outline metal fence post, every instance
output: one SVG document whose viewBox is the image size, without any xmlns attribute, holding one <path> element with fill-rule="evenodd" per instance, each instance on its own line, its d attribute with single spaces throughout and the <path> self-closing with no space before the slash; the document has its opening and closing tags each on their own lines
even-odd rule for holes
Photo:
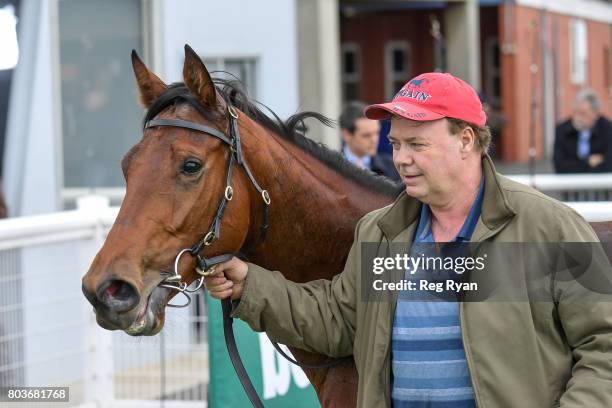
<svg viewBox="0 0 612 408">
<path fill-rule="evenodd" d="M 83 311 L 85 315 L 86 326 L 84 330 L 84 343 L 86 347 L 84 373 L 84 402 L 94 402 L 100 408 L 111 407 L 114 399 L 113 339 L 112 332 L 101 328 L 97 325 L 95 316 L 89 303 L 83 298 Z M 80 247 L 81 270 L 87 271 L 94 257 L 103 244 L 105 237 L 105 228 L 99 216 L 110 208 L 110 201 L 107 197 L 99 196 L 85 196 L 77 199 L 77 209 L 97 220 L 95 224 L 95 234 L 92 240 L 83 241 Z"/>
</svg>

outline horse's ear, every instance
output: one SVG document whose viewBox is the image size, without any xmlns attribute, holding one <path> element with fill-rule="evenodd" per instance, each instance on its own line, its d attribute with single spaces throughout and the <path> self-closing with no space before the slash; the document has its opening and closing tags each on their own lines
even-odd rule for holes
<svg viewBox="0 0 612 408">
<path fill-rule="evenodd" d="M 148 69 L 139 57 L 135 50 L 132 50 L 131 58 L 133 68 L 140 93 L 140 102 L 146 109 L 167 89 L 167 85 L 158 77 Z"/>
<path fill-rule="evenodd" d="M 212 107 L 216 105 L 216 90 L 210 75 L 202 61 L 196 53 L 187 43 L 185 46 L 185 60 L 183 70 L 183 75 L 185 84 L 188 88 L 198 99 L 202 103 L 206 106 Z"/>
</svg>

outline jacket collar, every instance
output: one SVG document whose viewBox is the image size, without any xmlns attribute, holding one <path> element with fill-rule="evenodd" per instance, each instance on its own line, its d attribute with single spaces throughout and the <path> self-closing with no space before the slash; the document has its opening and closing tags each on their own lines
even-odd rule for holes
<svg viewBox="0 0 612 408">
<path fill-rule="evenodd" d="M 485 154 L 482 161 L 483 165 L 484 184 L 484 194 L 480 219 L 474 234 L 474 241 L 502 226 L 513 217 L 516 213 L 509 204 L 508 199 L 501 186 L 500 176 L 497 172 L 489 155 Z M 408 196 L 404 190 L 391 206 L 381 217 L 378 222 L 378 226 L 389 241 L 394 240 L 399 234 L 418 220 L 422 204 L 418 199 Z"/>
</svg>

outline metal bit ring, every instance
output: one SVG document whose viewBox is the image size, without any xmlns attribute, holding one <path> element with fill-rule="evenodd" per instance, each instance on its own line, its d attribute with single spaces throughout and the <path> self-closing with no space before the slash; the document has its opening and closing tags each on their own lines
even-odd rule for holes
<svg viewBox="0 0 612 408">
<path fill-rule="evenodd" d="M 162 283 L 158 286 L 171 289 L 178 290 L 178 293 L 180 293 L 184 295 L 187 300 L 186 303 L 177 305 L 169 303 L 165 305 L 168 307 L 177 308 L 183 308 L 189 306 L 191 302 L 191 298 L 186 292 L 185 294 L 185 289 L 181 290 L 180 289 L 176 287 L 171 285 L 167 285 Z"/>
<path fill-rule="evenodd" d="M 180 259 L 184 253 L 188 252 L 192 249 L 188 248 L 186 248 L 180 251 L 175 259 L 174 266 L 174 276 L 170 278 L 173 278 L 180 277 L 179 268 L 178 266 Z"/>
</svg>

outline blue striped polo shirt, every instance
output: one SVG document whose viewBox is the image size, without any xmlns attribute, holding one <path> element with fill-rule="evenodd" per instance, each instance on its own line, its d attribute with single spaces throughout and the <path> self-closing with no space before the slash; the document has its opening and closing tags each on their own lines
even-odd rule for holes
<svg viewBox="0 0 612 408">
<path fill-rule="evenodd" d="M 459 316 L 459 302 L 435 300 L 434 295 L 427 292 L 416 293 L 404 291 L 399 294 L 393 325 L 392 342 L 392 399 L 393 407 L 426 408 L 474 408 L 476 404 L 462 340 Z M 429 206 L 423 203 L 419 222 L 411 250 L 409 255 L 416 256 L 426 251 L 425 246 L 417 244 L 434 242 L 431 226 L 431 218 Z M 481 180 L 480 189 L 463 226 L 453 242 L 466 242 L 470 240 L 481 212 L 484 187 L 483 178 Z M 426 278 L 424 273 L 411 275 L 407 271 L 405 279 Z"/>
</svg>

